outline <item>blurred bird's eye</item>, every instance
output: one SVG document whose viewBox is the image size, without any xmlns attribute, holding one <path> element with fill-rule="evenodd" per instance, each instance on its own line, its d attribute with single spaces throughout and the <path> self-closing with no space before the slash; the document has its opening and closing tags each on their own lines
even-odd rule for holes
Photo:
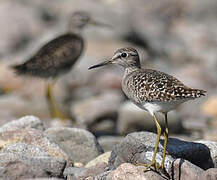
<svg viewBox="0 0 217 180">
<path fill-rule="evenodd" d="M 124 58 L 128 57 L 127 56 L 127 53 L 123 52 L 125 53 L 121 53 L 121 57 Z"/>
</svg>

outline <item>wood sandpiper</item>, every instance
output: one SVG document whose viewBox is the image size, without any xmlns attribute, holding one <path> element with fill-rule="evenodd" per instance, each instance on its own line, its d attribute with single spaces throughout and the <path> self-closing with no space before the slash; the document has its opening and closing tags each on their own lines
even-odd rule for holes
<svg viewBox="0 0 217 180">
<path fill-rule="evenodd" d="M 121 66 L 125 69 L 124 75 L 122 81 L 122 89 L 128 98 L 135 104 L 142 109 L 148 111 L 152 115 L 157 128 L 157 139 L 153 155 L 151 164 L 146 164 L 147 170 L 152 166 L 156 169 L 164 169 L 164 165 L 166 152 L 167 143 L 169 130 L 168 131 L 167 113 L 172 110 L 176 108 L 180 104 L 190 100 L 204 96 L 206 91 L 197 89 L 190 88 L 184 85 L 184 84 L 174 77 L 165 73 L 156 70 L 148 69 L 142 69 L 140 63 L 138 52 L 133 48 L 130 47 L 117 50 L 114 54 L 112 58 L 101 63 L 90 67 L 89 69 L 91 69 L 110 64 L 117 64 Z M 159 166 L 156 161 L 156 155 L 158 150 L 159 142 L 161 134 L 161 128 L 156 116 L 157 111 L 163 113 L 165 118 L 164 145 L 162 162 Z"/>
<path fill-rule="evenodd" d="M 40 48 L 37 53 L 28 60 L 22 64 L 12 66 L 12 67 L 18 75 L 26 75 L 48 79 L 48 85 L 46 91 L 47 102 L 48 102 L 50 112 L 52 117 L 56 117 L 61 119 L 65 119 L 66 117 L 59 109 L 55 101 L 52 91 L 53 86 L 56 81 L 57 77 L 70 71 L 72 67 L 82 54 L 84 47 L 84 42 L 83 38 L 81 34 L 83 29 L 88 25 L 103 26 L 108 26 L 100 22 L 95 21 L 87 12 L 79 11 L 72 14 L 68 32 L 52 40 Z"/>
</svg>

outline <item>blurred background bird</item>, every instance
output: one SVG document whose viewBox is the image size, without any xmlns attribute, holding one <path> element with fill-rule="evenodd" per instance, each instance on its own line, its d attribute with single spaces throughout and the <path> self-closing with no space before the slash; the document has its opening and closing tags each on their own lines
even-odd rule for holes
<svg viewBox="0 0 217 180">
<path fill-rule="evenodd" d="M 68 118 L 60 109 L 56 103 L 55 99 L 52 92 L 52 87 L 55 82 L 59 76 L 63 75 L 71 70 L 71 69 L 75 63 L 80 57 L 84 50 L 84 40 L 82 34 L 83 29 L 89 25 L 109 27 L 108 25 L 96 21 L 92 18 L 90 14 L 84 11 L 78 11 L 73 13 L 69 27 L 68 33 L 61 35 L 47 43 L 39 49 L 37 53 L 30 58 L 30 59 L 23 63 L 18 65 L 13 65 L 12 67 L 18 75 L 25 75 L 29 76 L 42 78 L 46 80 L 48 84 L 47 86 L 46 93 L 47 100 L 49 107 L 50 113 L 52 117 L 63 119 Z"/>
</svg>

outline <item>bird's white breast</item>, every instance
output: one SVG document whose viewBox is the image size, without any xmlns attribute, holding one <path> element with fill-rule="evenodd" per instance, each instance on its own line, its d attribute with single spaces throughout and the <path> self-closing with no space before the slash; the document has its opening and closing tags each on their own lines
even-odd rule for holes
<svg viewBox="0 0 217 180">
<path fill-rule="evenodd" d="M 136 105 L 143 109 L 147 111 L 152 115 L 157 112 L 160 112 L 165 113 L 170 111 L 174 109 L 179 105 L 185 101 L 178 101 L 162 102 L 156 101 L 154 102 L 144 102 L 140 104 L 135 103 L 137 104 Z"/>
</svg>

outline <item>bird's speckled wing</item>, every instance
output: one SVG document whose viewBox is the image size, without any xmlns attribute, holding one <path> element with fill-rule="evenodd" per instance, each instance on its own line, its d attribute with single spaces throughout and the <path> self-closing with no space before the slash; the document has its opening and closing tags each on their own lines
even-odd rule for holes
<svg viewBox="0 0 217 180">
<path fill-rule="evenodd" d="M 45 78 L 49 77 L 53 77 L 57 76 L 63 72 L 66 71 L 70 70 L 71 66 L 75 63 L 81 54 L 83 49 L 84 44 L 83 40 L 80 36 L 73 34 L 66 34 L 61 36 L 60 36 L 49 42 L 40 49 L 34 56 L 24 63 L 13 67 L 17 72 L 19 74 L 26 74 L 34 76 L 45 77 Z"/>
<path fill-rule="evenodd" d="M 122 82 L 123 84 L 123 90 L 127 96 L 131 99 L 135 100 L 138 103 L 144 102 L 163 101 L 163 102 L 174 101 L 182 99 L 193 99 L 201 96 L 204 95 L 205 91 L 196 89 L 193 89 L 189 88 L 177 79 L 165 73 L 159 71 L 148 69 L 138 69 L 134 71 L 133 71 L 126 75 Z"/>
</svg>

